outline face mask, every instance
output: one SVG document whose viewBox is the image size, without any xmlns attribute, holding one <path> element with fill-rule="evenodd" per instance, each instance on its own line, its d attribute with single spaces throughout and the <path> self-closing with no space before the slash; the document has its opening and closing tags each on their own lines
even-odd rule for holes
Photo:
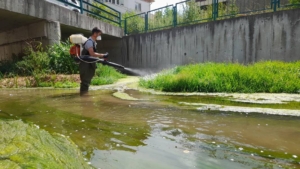
<svg viewBox="0 0 300 169">
<path fill-rule="evenodd" d="M 98 40 L 100 41 L 102 39 L 101 36 L 99 36 L 95 39 Z"/>
</svg>

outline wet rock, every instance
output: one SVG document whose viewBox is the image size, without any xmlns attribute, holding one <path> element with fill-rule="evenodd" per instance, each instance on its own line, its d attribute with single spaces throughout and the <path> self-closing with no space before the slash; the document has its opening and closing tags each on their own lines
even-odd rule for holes
<svg viewBox="0 0 300 169">
<path fill-rule="evenodd" d="M 28 168 L 47 168 L 51 169 L 58 168 L 80 168 L 84 169 L 91 168 L 84 160 L 82 155 L 74 143 L 69 139 L 61 135 L 57 134 L 49 134 L 47 131 L 39 129 L 31 124 L 25 124 L 20 120 L 8 121 L 0 119 L 0 164 L 1 168 L 7 169 Z"/>
</svg>

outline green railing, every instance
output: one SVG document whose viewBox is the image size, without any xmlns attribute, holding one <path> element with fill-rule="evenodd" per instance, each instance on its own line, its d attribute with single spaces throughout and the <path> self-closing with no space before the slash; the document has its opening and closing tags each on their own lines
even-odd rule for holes
<svg viewBox="0 0 300 169">
<path fill-rule="evenodd" d="M 262 13 L 274 12 L 280 10 L 284 10 L 296 8 L 300 8 L 300 0 L 215 0 L 203 1 L 195 2 L 195 0 L 188 0 L 181 2 L 177 3 L 174 5 L 170 5 L 147 12 L 135 15 L 125 18 L 124 23 L 124 27 L 125 35 L 133 34 L 142 33 L 170 28 L 180 26 L 188 25 L 205 22 L 219 20 L 236 17 L 248 15 L 252 15 Z"/>
<path fill-rule="evenodd" d="M 89 16 L 96 18 L 105 22 L 107 22 L 116 26 L 120 26 L 121 28 L 121 13 L 118 11 L 112 8 L 97 0 L 93 3 L 92 4 L 88 2 L 85 0 L 78 0 L 79 4 L 79 6 L 78 6 L 73 3 L 69 3 L 68 1 L 62 0 L 56 0 L 58 1 L 74 8 L 78 9 L 82 14 L 85 13 Z"/>
<path fill-rule="evenodd" d="M 148 31 L 154 31 L 156 30 L 169 28 L 173 27 L 173 5 L 169 5 L 164 7 L 152 10 L 147 12 L 145 17 L 146 21 L 145 30 Z"/>
<path fill-rule="evenodd" d="M 125 36 L 127 32 L 130 32 L 132 34 L 142 33 L 146 31 L 147 30 L 146 27 L 146 13 L 143 13 L 128 17 L 124 20 L 124 26 Z"/>
</svg>

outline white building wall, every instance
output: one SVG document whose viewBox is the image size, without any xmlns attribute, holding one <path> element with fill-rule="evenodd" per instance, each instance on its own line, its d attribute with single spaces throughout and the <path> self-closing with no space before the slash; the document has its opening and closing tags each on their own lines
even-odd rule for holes
<svg viewBox="0 0 300 169">
<path fill-rule="evenodd" d="M 128 11 L 134 11 L 138 13 L 140 13 L 150 11 L 150 3 L 146 2 L 142 0 L 119 0 L 119 6 L 118 4 L 114 4 L 109 2 L 106 2 L 106 0 L 99 0 L 107 5 L 121 12 L 122 13 L 124 13 Z M 136 3 L 140 3 L 141 5 L 141 11 L 136 11 L 135 9 L 135 5 Z M 88 0 L 89 2 L 93 2 L 95 0 Z M 117 2 L 117 0 L 114 1 Z M 124 5 L 121 5 L 122 4 Z"/>
<path fill-rule="evenodd" d="M 202 6 L 211 5 L 213 2 L 213 0 L 205 0 L 207 1 L 198 2 L 199 5 Z M 226 0 L 219 0 L 218 2 L 220 3 L 228 1 Z"/>
</svg>

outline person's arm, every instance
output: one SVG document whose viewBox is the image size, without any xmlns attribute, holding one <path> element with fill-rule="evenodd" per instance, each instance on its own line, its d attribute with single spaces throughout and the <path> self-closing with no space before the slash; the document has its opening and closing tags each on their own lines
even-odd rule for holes
<svg viewBox="0 0 300 169">
<path fill-rule="evenodd" d="M 90 55 L 94 57 L 96 57 L 105 58 L 106 54 L 102 54 L 94 52 L 93 47 L 90 47 L 88 50 Z"/>
</svg>

